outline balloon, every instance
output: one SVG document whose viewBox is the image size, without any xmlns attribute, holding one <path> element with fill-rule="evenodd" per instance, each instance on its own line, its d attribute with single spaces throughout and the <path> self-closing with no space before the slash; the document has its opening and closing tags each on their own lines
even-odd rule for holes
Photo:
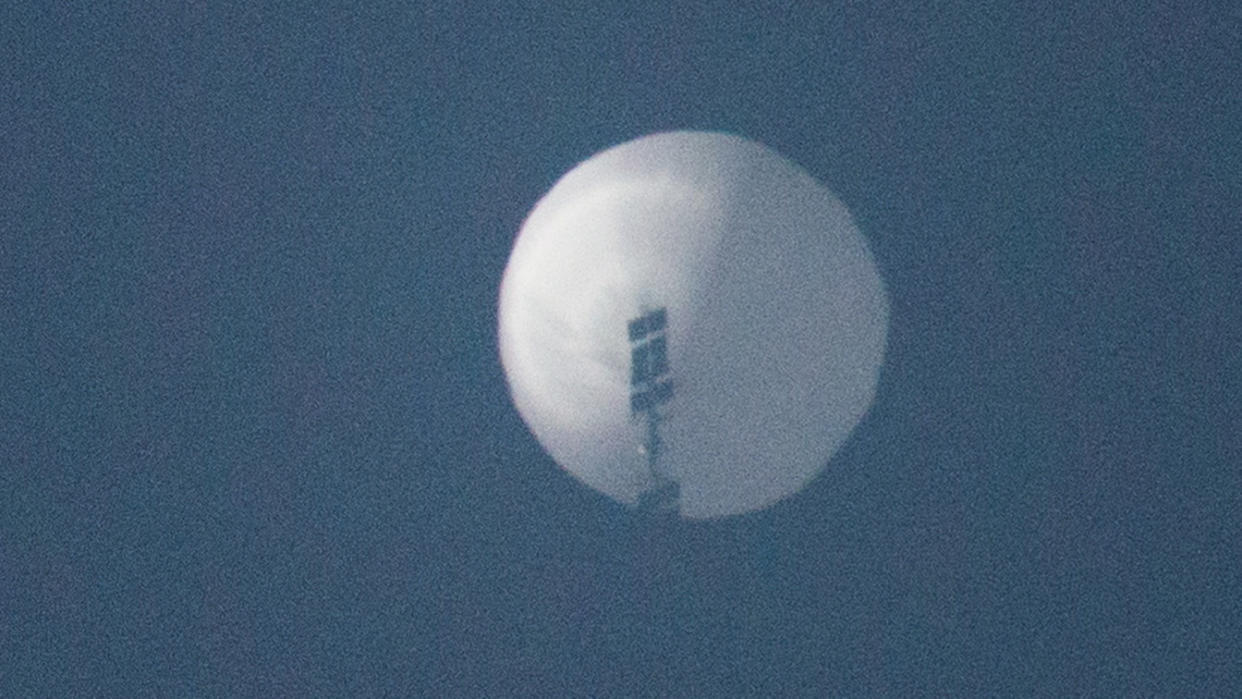
<svg viewBox="0 0 1242 699">
<path fill-rule="evenodd" d="M 801 168 L 765 146 L 724 133 L 672 132 L 646 136 L 598 153 L 570 170 L 535 206 L 521 228 L 504 273 L 499 296 L 499 350 L 514 404 L 533 433 L 557 463 L 590 487 L 630 505 L 654 494 L 687 518 L 711 518 L 761 509 L 799 490 L 820 472 L 873 402 L 886 340 L 889 301 L 866 242 L 842 202 Z"/>
</svg>

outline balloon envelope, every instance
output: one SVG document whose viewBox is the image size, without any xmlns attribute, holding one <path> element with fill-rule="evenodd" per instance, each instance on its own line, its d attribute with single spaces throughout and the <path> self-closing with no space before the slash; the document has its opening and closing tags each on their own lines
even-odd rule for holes
<svg viewBox="0 0 1242 699">
<path fill-rule="evenodd" d="M 522 226 L 504 274 L 499 299 L 499 350 L 515 405 L 541 444 L 561 466 L 592 488 L 629 505 L 656 484 L 643 449 L 646 421 L 632 409 L 633 352 L 626 324 L 652 309 L 666 309 L 666 364 L 674 393 L 659 409 L 660 467 L 680 485 L 680 515 L 694 519 L 755 511 L 799 490 L 824 467 L 872 403 L 885 345 L 889 302 L 865 240 L 840 201 L 798 166 L 767 147 L 723 133 L 673 132 L 647 136 L 600 152 L 571 170 L 539 201 Z"/>
</svg>

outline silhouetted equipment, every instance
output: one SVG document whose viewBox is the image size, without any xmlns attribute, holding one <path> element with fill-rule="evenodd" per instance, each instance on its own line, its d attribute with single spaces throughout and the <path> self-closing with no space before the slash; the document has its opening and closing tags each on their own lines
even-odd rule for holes
<svg viewBox="0 0 1242 699">
<path fill-rule="evenodd" d="M 666 309 L 662 308 L 643 315 L 629 322 L 628 327 L 630 342 L 637 342 L 655 334 L 664 332 L 667 324 L 667 318 Z"/>
<path fill-rule="evenodd" d="M 679 485 L 668 474 L 659 459 L 663 451 L 658 427 L 664 419 L 658 409 L 672 399 L 673 389 L 667 355 L 667 313 L 664 307 L 646 313 L 628 322 L 628 334 L 631 345 L 631 389 L 630 402 L 632 415 L 643 418 L 646 429 L 641 449 L 646 458 L 653 486 L 639 495 L 639 509 L 654 511 L 676 511 L 679 503 Z"/>
</svg>

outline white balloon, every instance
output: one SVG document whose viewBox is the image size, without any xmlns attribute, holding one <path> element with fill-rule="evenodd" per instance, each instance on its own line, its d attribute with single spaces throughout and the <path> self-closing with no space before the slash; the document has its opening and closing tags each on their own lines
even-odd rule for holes
<svg viewBox="0 0 1242 699">
<path fill-rule="evenodd" d="M 541 444 L 561 466 L 592 488 L 631 505 L 656 484 L 642 447 L 647 421 L 631 411 L 631 350 L 626 323 L 652 309 L 667 308 L 667 355 L 674 396 L 661 407 L 659 467 L 680 485 L 680 514 L 686 518 L 709 518 L 758 510 L 797 491 L 818 474 L 872 404 L 885 348 L 888 300 L 867 244 L 842 202 L 801 168 L 768 148 L 734 135 L 702 132 L 672 132 L 646 136 L 596 154 L 564 175 L 529 214 L 514 245 L 499 292 L 499 349 L 514 403 Z"/>
</svg>

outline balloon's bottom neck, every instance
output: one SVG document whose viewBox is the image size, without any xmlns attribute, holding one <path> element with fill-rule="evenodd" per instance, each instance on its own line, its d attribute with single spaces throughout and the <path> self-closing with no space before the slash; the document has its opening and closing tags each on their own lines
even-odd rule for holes
<svg viewBox="0 0 1242 699">
<path fill-rule="evenodd" d="M 647 512 L 658 513 L 678 513 L 680 504 L 680 486 L 676 481 L 666 478 L 657 475 L 656 481 L 653 487 L 639 494 L 638 506 L 639 510 Z"/>
</svg>

